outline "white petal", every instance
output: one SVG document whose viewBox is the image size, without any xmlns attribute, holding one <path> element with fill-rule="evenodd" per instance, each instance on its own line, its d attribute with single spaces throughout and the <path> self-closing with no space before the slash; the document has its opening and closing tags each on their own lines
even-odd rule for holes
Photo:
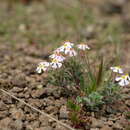
<svg viewBox="0 0 130 130">
<path fill-rule="evenodd" d="M 47 67 L 45 67 L 44 66 L 43 71 L 46 71 L 47 69 Z"/>
<path fill-rule="evenodd" d="M 111 70 L 113 70 L 113 67 L 110 67 Z"/>
<path fill-rule="evenodd" d="M 62 63 L 58 63 L 58 64 L 59 69 L 62 65 Z"/>
<path fill-rule="evenodd" d="M 77 45 L 78 48 L 81 49 L 81 45 Z"/>
<path fill-rule="evenodd" d="M 120 69 L 119 68 L 118 73 L 122 74 L 124 72 L 122 71 L 124 70 Z"/>
<path fill-rule="evenodd" d="M 89 49 L 87 50 L 91 49 L 87 46 L 89 45 L 84 44 L 80 44 L 76 46 L 78 47 L 78 48 L 82 50 L 84 50 Z"/>
<path fill-rule="evenodd" d="M 123 79 L 121 77 L 117 77 L 116 76 L 115 81 L 119 81 Z"/>
<path fill-rule="evenodd" d="M 56 69 L 57 67 L 56 63 L 52 63 L 51 66 L 52 64 L 52 68 Z"/>
<path fill-rule="evenodd" d="M 63 44 L 67 44 L 69 46 L 73 46 L 75 44 L 70 42 L 66 42 Z"/>
<path fill-rule="evenodd" d="M 38 67 L 37 67 L 36 71 L 37 73 L 41 73 L 42 71 L 42 69 Z"/>
<path fill-rule="evenodd" d="M 110 67 L 110 69 L 114 72 L 121 74 L 123 73 L 123 70 L 119 67 L 115 66 L 117 67 Z"/>
<path fill-rule="evenodd" d="M 46 63 L 47 68 L 50 64 L 49 62 L 46 62 Z"/>
<path fill-rule="evenodd" d="M 127 80 L 125 80 L 125 85 L 128 85 L 130 82 Z"/>
<path fill-rule="evenodd" d="M 66 54 L 70 56 L 70 57 L 78 55 L 76 54 L 78 53 L 74 50 L 66 50 L 65 53 Z"/>
<path fill-rule="evenodd" d="M 58 63 L 60 62 L 56 63 L 51 63 L 52 68 L 57 69 L 55 68 L 60 68 L 62 65 L 62 63 Z"/>
<path fill-rule="evenodd" d="M 116 69 L 112 69 L 114 70 L 112 71 L 117 73 L 119 71 Z"/>
<path fill-rule="evenodd" d="M 125 83 L 122 79 L 118 84 L 121 86 L 125 86 Z"/>
<path fill-rule="evenodd" d="M 65 57 L 59 56 L 58 55 L 57 59 L 60 63 L 61 62 L 65 60 Z"/>
<path fill-rule="evenodd" d="M 119 83 L 120 86 L 125 86 L 129 84 L 129 81 L 125 80 L 121 80 Z"/>
<path fill-rule="evenodd" d="M 87 46 L 85 47 L 89 50 L 91 48 Z"/>
<path fill-rule="evenodd" d="M 73 52 L 71 51 L 72 52 L 68 52 L 68 54 L 71 58 L 73 56 Z"/>
<path fill-rule="evenodd" d="M 67 54 L 68 54 L 69 50 L 67 48 L 64 53 Z"/>
<path fill-rule="evenodd" d="M 48 57 L 52 58 L 55 58 L 55 54 L 53 54 Z"/>
<path fill-rule="evenodd" d="M 128 80 L 130 81 L 130 76 L 128 76 L 127 79 Z"/>
</svg>

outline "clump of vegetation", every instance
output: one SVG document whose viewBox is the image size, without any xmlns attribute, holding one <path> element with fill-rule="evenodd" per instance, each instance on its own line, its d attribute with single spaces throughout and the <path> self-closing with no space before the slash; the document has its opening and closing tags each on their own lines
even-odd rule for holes
<svg viewBox="0 0 130 130">
<path fill-rule="evenodd" d="M 108 70 L 106 66 L 105 65 L 104 60 L 101 56 L 99 61 L 100 61 L 99 65 L 95 67 L 90 61 L 88 51 L 90 51 L 90 47 L 87 44 L 83 43 L 76 45 L 73 43 L 67 41 L 60 47 L 55 50 L 53 54 L 49 56 L 51 60 L 51 62 L 40 62 L 36 70 L 38 73 L 47 72 L 48 72 L 49 76 L 49 82 L 55 85 L 57 85 L 66 89 L 67 89 L 67 85 L 71 87 L 69 88 L 76 92 L 73 96 L 74 97 L 69 97 L 68 105 L 70 109 L 71 107 L 72 113 L 69 115 L 72 117 L 70 117 L 74 124 L 77 122 L 78 125 L 84 124 L 84 119 L 80 116 L 84 113 L 83 110 L 95 111 L 99 111 L 101 107 L 105 104 L 107 105 L 108 104 L 114 102 L 118 99 L 121 98 L 120 89 L 130 83 L 130 78 L 128 74 L 124 74 L 124 73 L 123 69 L 119 66 L 112 67 Z"/>
</svg>

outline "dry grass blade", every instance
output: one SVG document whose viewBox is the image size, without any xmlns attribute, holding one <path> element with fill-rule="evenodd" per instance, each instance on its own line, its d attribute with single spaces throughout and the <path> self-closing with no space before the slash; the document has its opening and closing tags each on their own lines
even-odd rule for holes
<svg viewBox="0 0 130 130">
<path fill-rule="evenodd" d="M 2 92 L 10 96 L 20 102 L 24 104 L 34 110 L 49 118 L 53 120 L 59 124 L 69 129 L 70 130 L 75 130 L 75 129 L 64 123 L 54 118 L 48 114 L 44 112 L 43 112 L 38 109 L 34 107 L 22 100 L 18 98 L 12 94 L 6 91 L 7 90 L 0 89 Z"/>
<path fill-rule="evenodd" d="M 102 81 L 103 69 L 103 59 L 102 57 L 101 62 L 99 68 L 98 74 L 97 77 L 97 83 L 96 83 L 98 88 L 98 86 L 99 86 Z"/>
</svg>

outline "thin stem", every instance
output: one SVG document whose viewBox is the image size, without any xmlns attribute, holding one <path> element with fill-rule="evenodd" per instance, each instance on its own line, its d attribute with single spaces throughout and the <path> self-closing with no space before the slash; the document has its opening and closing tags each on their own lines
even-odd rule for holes
<svg viewBox="0 0 130 130">
<path fill-rule="evenodd" d="M 63 126 L 69 129 L 70 130 L 75 130 L 75 129 L 60 121 L 54 118 L 48 114 L 42 111 L 41 111 L 38 109 L 34 107 L 22 100 L 18 98 L 12 94 L 6 91 L 7 90 L 0 89 L 2 92 L 17 100 L 22 103 L 34 110 L 49 118 L 53 120 Z"/>
</svg>

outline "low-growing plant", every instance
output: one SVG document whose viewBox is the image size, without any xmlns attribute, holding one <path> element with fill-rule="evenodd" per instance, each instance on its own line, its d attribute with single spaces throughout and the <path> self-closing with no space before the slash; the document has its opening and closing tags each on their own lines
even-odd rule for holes
<svg viewBox="0 0 130 130">
<path fill-rule="evenodd" d="M 93 93 L 89 94 L 89 96 L 79 97 L 77 97 L 77 102 L 80 103 L 84 104 L 85 108 L 86 106 L 88 110 L 94 110 L 92 111 L 98 110 L 96 109 L 100 107 L 100 105 L 102 105 L 104 103 L 102 99 L 103 99 L 103 96 L 97 92 L 91 92 Z"/>
<path fill-rule="evenodd" d="M 67 105 L 70 110 L 70 114 L 69 112 L 70 119 L 72 122 L 74 127 L 76 128 L 80 128 L 81 127 L 85 129 L 86 125 L 86 122 L 90 121 L 89 120 L 89 119 L 86 115 L 86 114 L 83 109 L 82 106 L 82 105 L 77 104 L 76 100 L 69 100 L 67 104 Z"/>
<path fill-rule="evenodd" d="M 82 113 L 82 109 L 87 110 L 94 111 L 98 111 L 102 106 L 104 104 L 114 103 L 118 98 L 121 98 L 120 93 L 121 86 L 122 87 L 127 86 L 130 82 L 130 78 L 128 74 L 124 74 L 124 73 L 123 69 L 119 66 L 112 67 L 108 70 L 104 63 L 104 61 L 103 57 L 100 57 L 98 61 L 99 65 L 95 67 L 95 66 L 89 58 L 88 50 L 89 52 L 90 48 L 88 45 L 83 43 L 76 45 L 73 43 L 67 41 L 60 47 L 55 50 L 53 54 L 49 56 L 51 58 L 51 62 L 41 62 L 38 66 L 36 70 L 39 74 L 43 71 L 48 73 L 48 82 L 49 82 L 55 85 L 63 87 L 67 90 L 67 86 L 70 86 L 70 90 L 71 88 L 75 88 L 75 92 L 73 96 L 74 97 L 67 97 L 71 100 L 68 101 L 68 105 L 72 112 L 70 115 L 71 121 L 72 119 L 74 123 L 76 122 L 79 124 L 84 122 L 80 116 L 81 111 Z"/>
<path fill-rule="evenodd" d="M 82 65 L 81 65 L 76 61 L 73 59 L 68 60 L 70 61 L 65 61 L 65 62 L 62 67 L 63 68 L 59 68 L 57 71 L 57 69 L 49 73 L 48 79 L 48 83 L 49 82 L 55 85 L 60 86 L 68 86 L 66 85 L 74 86 L 79 85 L 80 80 L 79 82 L 81 75 L 82 77 Z"/>
<path fill-rule="evenodd" d="M 71 100 L 69 100 L 67 104 L 67 106 L 73 111 L 70 113 L 70 117 L 74 124 L 77 123 L 79 124 L 81 121 L 79 118 L 79 112 L 81 111 L 81 107 L 75 103 Z"/>
</svg>

